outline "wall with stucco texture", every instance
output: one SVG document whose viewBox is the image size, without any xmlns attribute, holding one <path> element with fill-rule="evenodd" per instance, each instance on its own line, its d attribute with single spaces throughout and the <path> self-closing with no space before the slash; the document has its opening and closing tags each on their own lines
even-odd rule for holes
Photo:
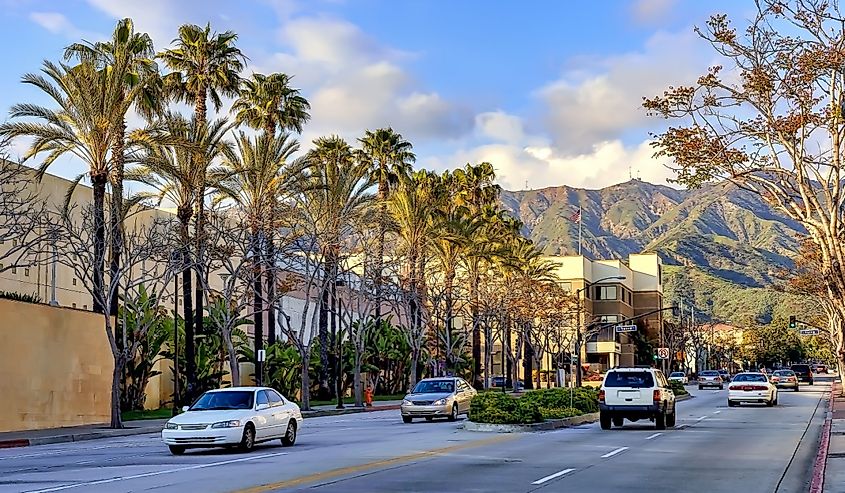
<svg viewBox="0 0 845 493">
<path fill-rule="evenodd" d="M 0 299 L 0 431 L 23 430 L 108 422 L 113 361 L 104 330 L 102 316 L 79 310 L 18 302 Z"/>
</svg>

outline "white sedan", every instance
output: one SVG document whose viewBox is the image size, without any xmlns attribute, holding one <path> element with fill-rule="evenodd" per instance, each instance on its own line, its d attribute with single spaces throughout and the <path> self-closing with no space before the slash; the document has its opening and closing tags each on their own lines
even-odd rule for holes
<svg viewBox="0 0 845 493">
<path fill-rule="evenodd" d="M 733 407 L 744 402 L 764 403 L 770 407 L 778 404 L 778 391 L 776 386 L 771 383 L 765 374 L 757 372 L 738 373 L 730 383 L 728 395 L 728 406 Z"/>
<path fill-rule="evenodd" d="M 673 372 L 669 375 L 668 380 L 671 381 L 676 381 L 681 383 L 685 385 L 687 385 L 689 382 L 688 378 L 685 373 L 681 372 Z"/>
<path fill-rule="evenodd" d="M 298 405 L 287 400 L 272 388 L 260 387 L 236 387 L 209 391 L 203 394 L 192 406 L 183 408 L 183 413 L 169 420 L 166 424 L 161 435 L 163 441 L 174 455 L 181 455 L 189 448 L 219 447 L 236 445 L 248 452 L 258 443 L 279 439 L 285 447 L 295 444 L 298 431 L 302 424 L 302 416 Z"/>
</svg>

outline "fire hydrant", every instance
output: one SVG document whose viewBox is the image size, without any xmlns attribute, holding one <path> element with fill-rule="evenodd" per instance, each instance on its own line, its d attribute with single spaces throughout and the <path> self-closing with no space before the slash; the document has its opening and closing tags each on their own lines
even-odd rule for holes
<svg viewBox="0 0 845 493">
<path fill-rule="evenodd" d="M 364 394 L 365 406 L 370 407 L 372 407 L 373 397 L 373 393 L 372 388 L 368 387 L 365 391 Z"/>
</svg>

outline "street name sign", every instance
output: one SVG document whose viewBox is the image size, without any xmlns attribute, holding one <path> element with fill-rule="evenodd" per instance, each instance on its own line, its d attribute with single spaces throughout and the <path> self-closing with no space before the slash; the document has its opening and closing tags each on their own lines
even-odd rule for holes
<svg viewBox="0 0 845 493">
<path fill-rule="evenodd" d="M 615 328 L 616 333 L 627 332 L 632 332 L 637 331 L 637 326 L 635 325 L 619 325 L 615 326 Z"/>
<path fill-rule="evenodd" d="M 817 335 L 820 333 L 819 329 L 811 328 L 807 329 L 801 329 L 800 332 L 801 335 Z"/>
</svg>

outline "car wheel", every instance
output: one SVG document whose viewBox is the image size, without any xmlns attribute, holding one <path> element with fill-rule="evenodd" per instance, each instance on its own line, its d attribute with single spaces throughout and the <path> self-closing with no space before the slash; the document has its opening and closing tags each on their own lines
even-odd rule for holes
<svg viewBox="0 0 845 493">
<path fill-rule="evenodd" d="M 724 386 L 722 385 L 720 385 L 719 388 L 719 390 L 724 390 Z"/>
<path fill-rule="evenodd" d="M 600 426 L 602 430 L 610 430 L 612 425 L 612 420 L 611 416 L 607 413 L 600 413 Z"/>
<path fill-rule="evenodd" d="M 705 388 L 701 385 L 698 386 L 699 390 L 703 390 Z"/>
<path fill-rule="evenodd" d="M 620 417 L 614 417 L 612 420 L 613 425 L 617 427 L 622 427 L 624 422 L 624 418 Z"/>
<path fill-rule="evenodd" d="M 736 402 L 729 400 L 727 401 L 728 407 L 735 407 L 737 406 L 737 402 Z"/>
<path fill-rule="evenodd" d="M 186 448 L 182 446 L 177 446 L 171 445 L 170 444 L 169 449 L 172 455 L 183 455 L 185 452 Z"/>
<path fill-rule="evenodd" d="M 767 407 L 771 407 L 774 406 L 774 398 L 770 399 L 771 400 L 766 401 L 766 405 Z"/>
<path fill-rule="evenodd" d="M 283 446 L 289 447 L 295 444 L 297 435 L 297 429 L 295 421 L 291 420 L 288 424 L 286 432 L 284 436 L 281 440 Z"/>
<path fill-rule="evenodd" d="M 457 404 L 453 404 L 451 412 L 448 418 L 448 420 L 453 422 L 457 420 L 458 416 L 458 409 Z"/>
<path fill-rule="evenodd" d="M 255 431 L 254 427 L 251 423 L 247 423 L 244 432 L 240 446 L 241 451 L 250 451 L 254 448 L 255 444 Z"/>
<path fill-rule="evenodd" d="M 407 423 L 412 423 L 413 418 L 409 416 L 402 416 L 402 419 L 404 423 L 409 424 Z"/>
<path fill-rule="evenodd" d="M 796 385 L 794 389 L 795 392 L 798 392 L 799 390 L 799 386 Z"/>
<path fill-rule="evenodd" d="M 676 411 L 671 412 L 673 413 L 667 415 L 666 418 L 666 426 L 669 427 L 674 427 L 676 423 Z"/>
<path fill-rule="evenodd" d="M 774 395 L 773 402 L 773 406 L 779 405 L 778 404 L 778 395 L 776 392 Z"/>
<path fill-rule="evenodd" d="M 665 430 L 666 428 L 666 416 L 665 412 L 661 412 L 655 416 L 655 428 L 658 430 Z"/>
<path fill-rule="evenodd" d="M 424 418 L 426 419 L 425 420 L 429 422 L 432 422 L 433 421 L 433 417 L 429 416 Z"/>
</svg>

